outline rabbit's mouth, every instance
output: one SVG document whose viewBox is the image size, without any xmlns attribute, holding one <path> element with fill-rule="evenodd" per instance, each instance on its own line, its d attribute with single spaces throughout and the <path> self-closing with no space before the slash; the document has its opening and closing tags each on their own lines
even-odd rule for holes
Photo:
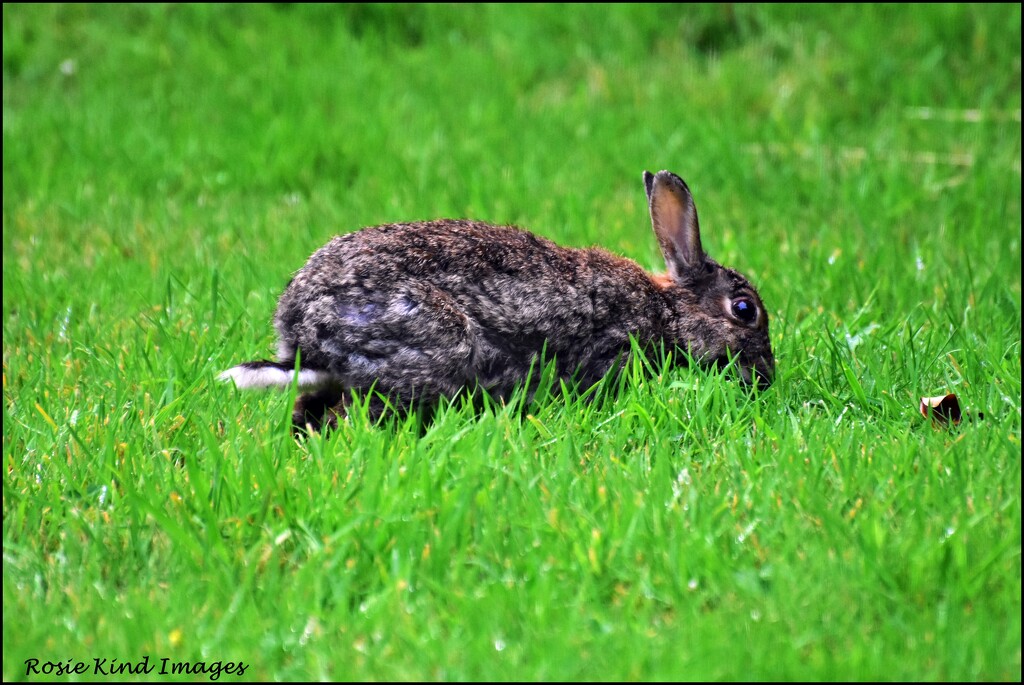
<svg viewBox="0 0 1024 685">
<path fill-rule="evenodd" d="M 772 385 L 774 374 L 774 360 L 770 357 L 759 357 L 756 362 L 750 364 L 747 360 L 731 358 L 727 355 L 709 360 L 705 359 L 704 364 L 711 368 L 724 369 L 731 367 L 733 372 L 737 374 L 743 385 L 748 387 L 756 385 L 763 390 Z"/>
<path fill-rule="evenodd" d="M 772 384 L 774 377 L 775 366 L 774 359 L 770 357 L 766 359 L 762 356 L 755 365 L 754 368 L 752 381 L 757 383 L 762 388 L 766 388 Z"/>
<path fill-rule="evenodd" d="M 745 386 L 757 385 L 762 390 L 767 388 L 772 384 L 774 375 L 774 359 L 770 358 L 760 357 L 753 365 L 739 364 L 737 366 L 742 381 Z"/>
</svg>

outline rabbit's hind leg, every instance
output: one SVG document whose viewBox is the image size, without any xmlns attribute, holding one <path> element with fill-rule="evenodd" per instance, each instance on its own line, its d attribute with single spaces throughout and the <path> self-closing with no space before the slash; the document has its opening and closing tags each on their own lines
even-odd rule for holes
<svg viewBox="0 0 1024 685">
<path fill-rule="evenodd" d="M 319 432 L 324 425 L 334 429 L 337 425 L 338 412 L 344 413 L 345 391 L 339 387 L 330 387 L 299 395 L 296 399 L 292 415 L 293 433 L 299 435 L 307 431 L 314 432 Z"/>
<path fill-rule="evenodd" d="M 323 429 L 333 430 L 338 427 L 338 421 L 349 415 L 353 399 L 349 392 L 339 387 L 331 387 L 304 394 L 297 397 L 292 414 L 293 432 L 296 436 L 303 435 L 309 432 L 319 432 Z M 403 418 L 410 410 L 412 405 L 397 398 L 389 398 L 374 392 L 365 399 L 367 416 L 370 424 L 377 424 L 386 415 L 390 413 Z"/>
</svg>

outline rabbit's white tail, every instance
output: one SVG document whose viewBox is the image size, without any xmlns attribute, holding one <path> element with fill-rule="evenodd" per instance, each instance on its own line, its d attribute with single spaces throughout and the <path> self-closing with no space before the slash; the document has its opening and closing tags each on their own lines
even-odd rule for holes
<svg viewBox="0 0 1024 685">
<path fill-rule="evenodd" d="M 336 380 L 329 372 L 317 369 L 301 368 L 296 372 L 292 366 L 268 361 L 256 361 L 240 364 L 223 372 L 216 377 L 221 381 L 233 381 L 239 389 L 287 388 L 297 380 L 298 389 L 306 390 L 319 388 L 333 384 Z"/>
</svg>

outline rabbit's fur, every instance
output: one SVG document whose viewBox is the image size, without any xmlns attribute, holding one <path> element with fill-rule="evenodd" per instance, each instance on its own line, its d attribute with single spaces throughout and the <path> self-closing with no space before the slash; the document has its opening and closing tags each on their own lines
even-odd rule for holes
<svg viewBox="0 0 1024 685">
<path fill-rule="evenodd" d="M 757 291 L 742 275 L 711 260 L 702 250 L 696 210 L 688 187 L 677 175 L 665 171 L 643 174 L 654 229 L 669 269 L 666 274 L 652 275 L 633 262 L 598 248 L 569 249 L 514 227 L 463 220 L 446 220 L 374 226 L 336 237 L 312 255 L 287 286 L 278 304 L 274 322 L 279 336 L 278 361 L 247 362 L 220 375 L 242 387 L 288 386 L 296 380 L 295 363 L 299 358 L 298 387 L 308 391 L 297 399 L 294 416 L 296 427 L 334 424 L 344 413 L 351 389 L 372 389 L 399 408 L 433 401 L 466 388 L 479 388 L 502 398 L 523 382 L 542 351 L 555 361 L 557 373 L 588 387 L 601 378 L 630 347 L 630 335 L 643 346 L 677 346 L 705 364 L 721 364 L 734 354 L 744 382 L 770 383 L 774 369 L 766 312 Z M 375 396 L 370 409 L 382 413 L 386 400 Z"/>
</svg>

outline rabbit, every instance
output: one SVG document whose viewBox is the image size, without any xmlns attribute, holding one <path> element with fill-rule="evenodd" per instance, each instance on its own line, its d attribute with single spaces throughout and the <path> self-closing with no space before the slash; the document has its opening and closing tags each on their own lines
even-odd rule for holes
<svg viewBox="0 0 1024 685">
<path fill-rule="evenodd" d="M 642 347 L 679 347 L 703 365 L 724 365 L 732 354 L 744 384 L 770 385 L 775 364 L 770 344 L 768 315 L 758 293 L 744 276 L 715 262 L 703 251 L 695 205 L 686 182 L 668 170 L 642 174 L 654 230 L 667 266 L 667 274 L 651 274 L 632 261 L 598 248 L 567 248 L 516 227 L 452 219 L 379 225 L 336 237 L 314 253 L 290 281 L 279 300 L 274 320 L 279 339 L 276 361 L 251 361 L 228 369 L 217 377 L 243 388 L 289 387 L 294 381 L 301 391 L 292 416 L 296 430 L 334 426 L 345 413 L 352 390 L 375 390 L 369 411 L 378 418 L 389 404 L 396 409 L 432 403 L 466 389 L 479 389 L 502 399 L 525 380 L 541 354 L 553 359 L 558 376 L 589 388 L 629 353 L 631 335 Z"/>
</svg>

